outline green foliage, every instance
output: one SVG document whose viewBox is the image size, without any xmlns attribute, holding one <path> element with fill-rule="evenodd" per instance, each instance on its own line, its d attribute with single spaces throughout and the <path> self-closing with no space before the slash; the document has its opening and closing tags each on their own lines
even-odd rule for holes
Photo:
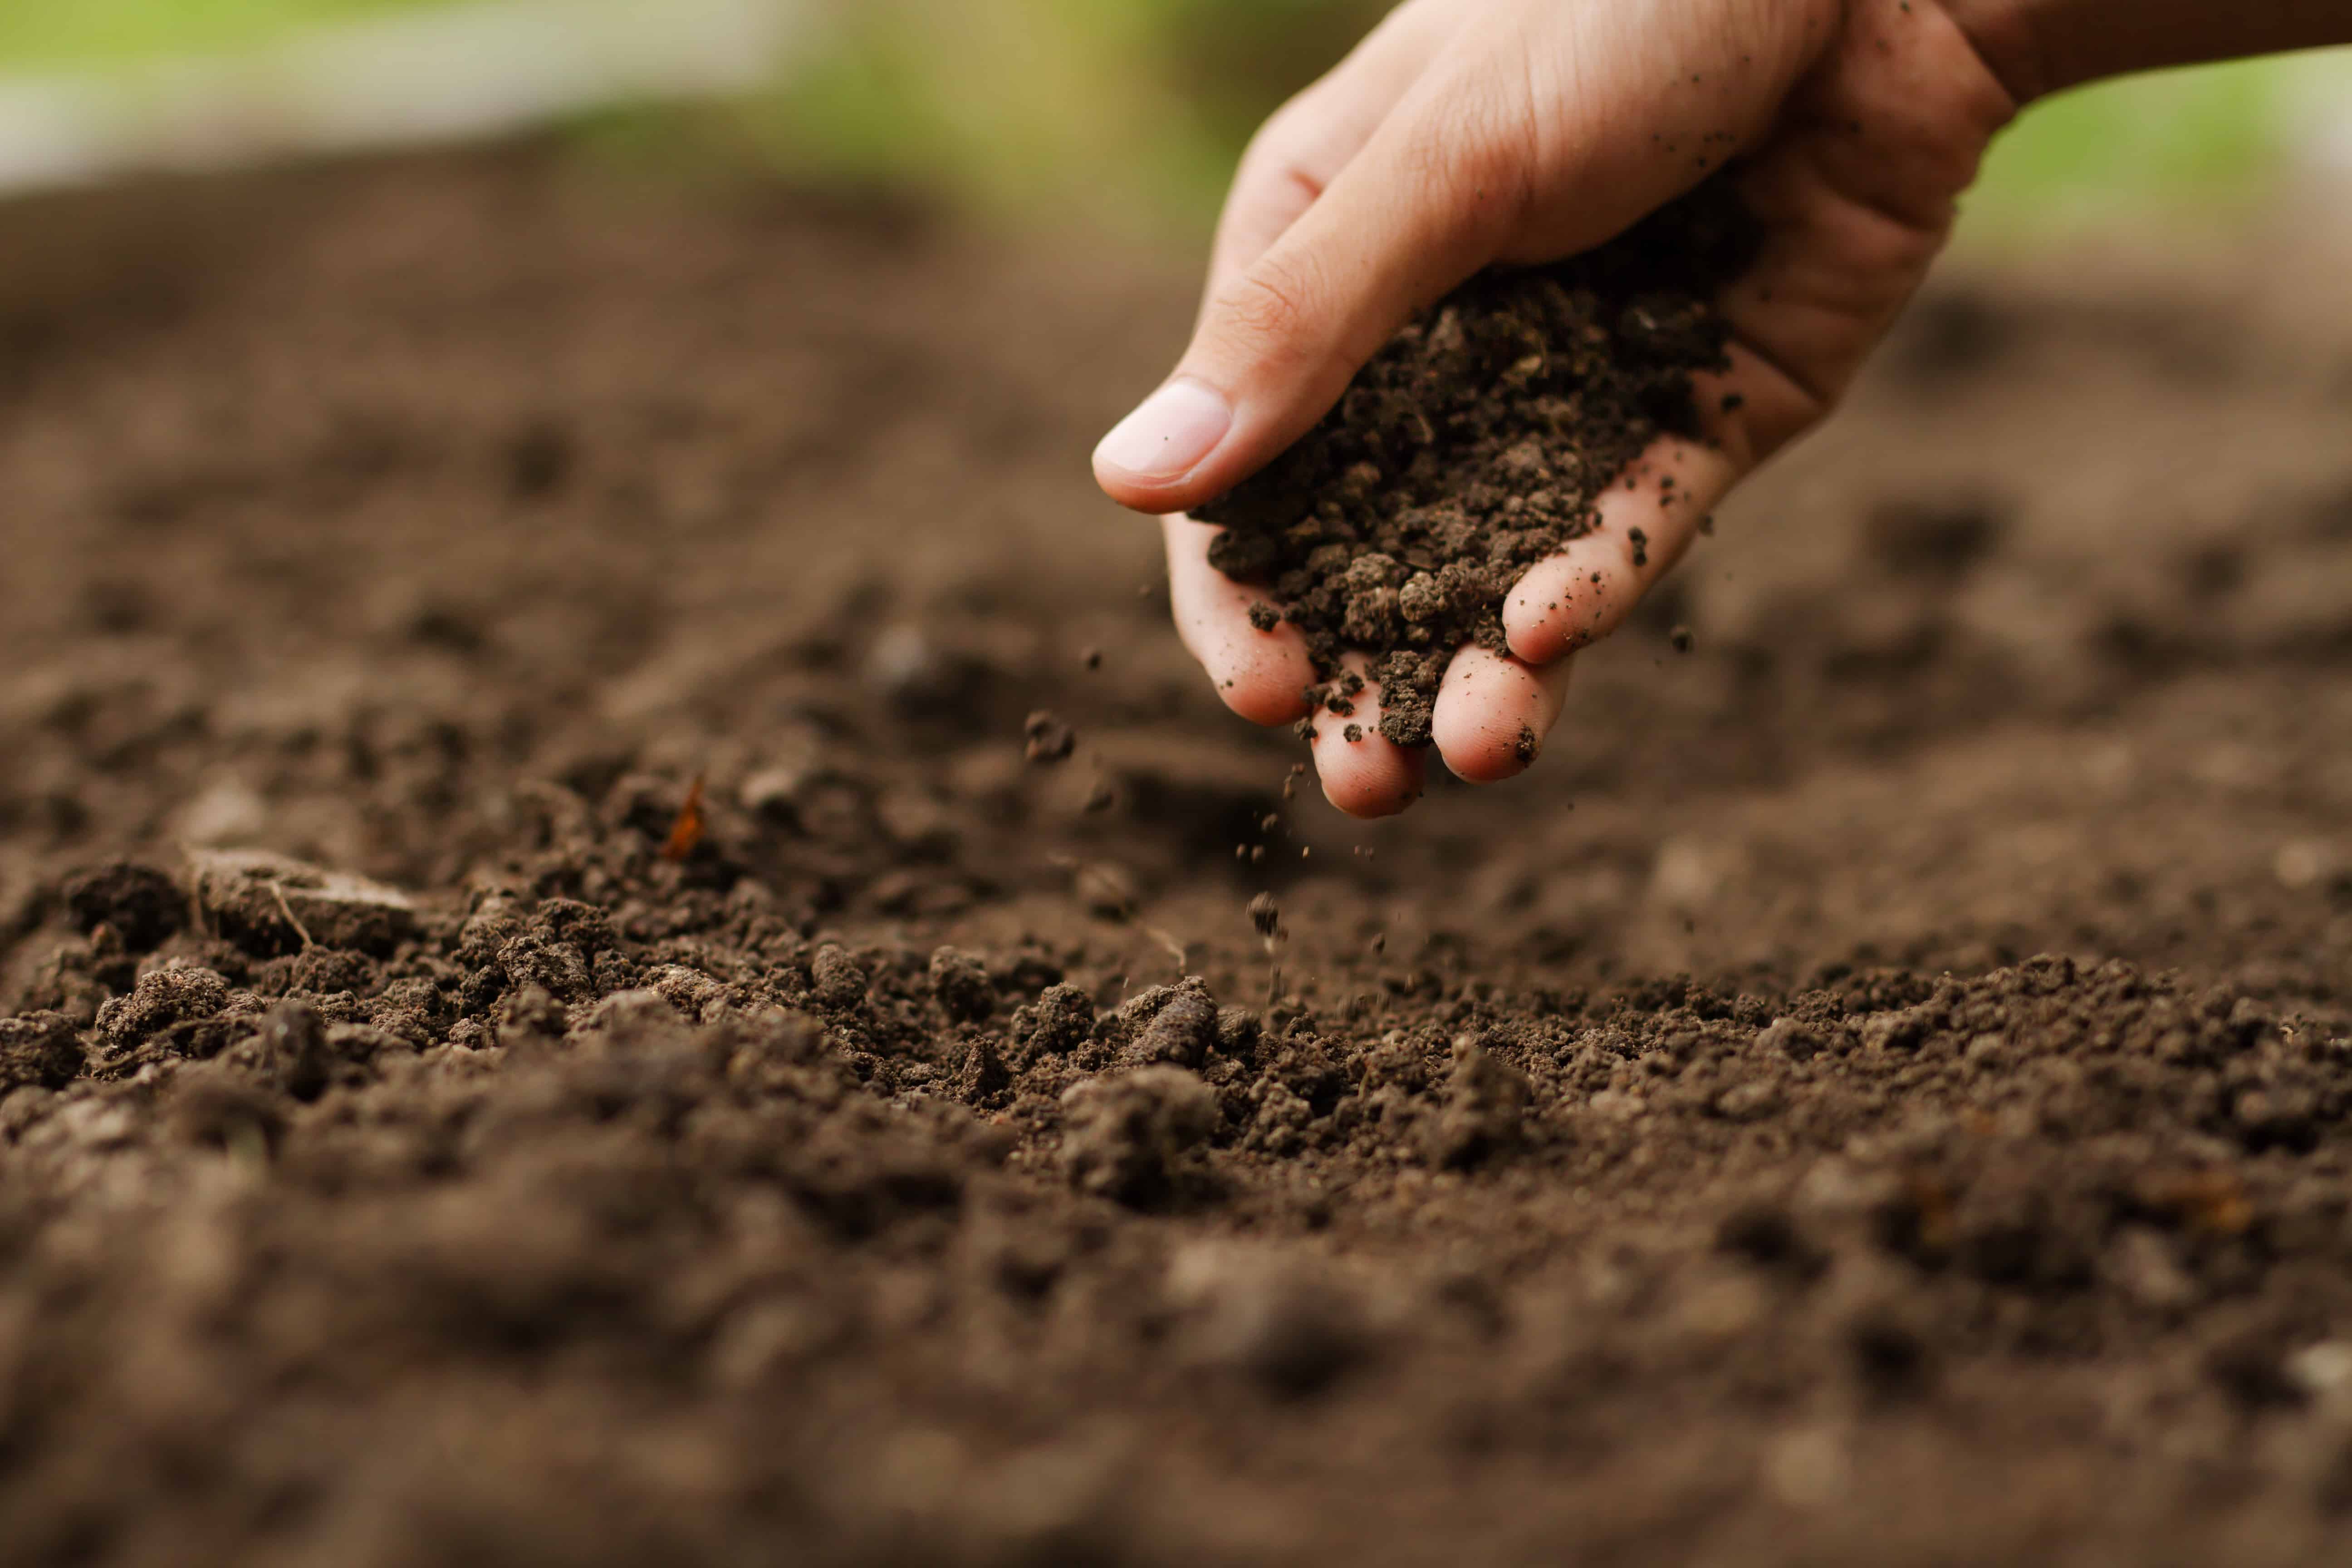
<svg viewBox="0 0 2352 1568">
<path fill-rule="evenodd" d="M 1214 206 L 1240 149 L 1264 115 L 1336 61 L 1387 7 L 1379 0 L 861 0 L 844 10 L 843 47 L 793 81 L 769 108 L 769 144 L 792 162 L 856 171 L 887 171 L 1018 205 L 1064 201 L 1197 225 Z M 2144 76 L 2074 92 L 2034 108 L 1998 142 L 1967 205 L 1967 232 L 2000 239 L 2028 238 L 2176 207 L 2213 218 L 2260 195 L 2302 128 L 2297 112 L 2315 100 L 2352 97 L 2352 50 Z"/>
<path fill-rule="evenodd" d="M 1239 148 L 1264 115 L 1339 58 L 1383 7 L 1370 0 L 865 0 L 836 9 L 834 45 L 793 72 L 755 115 L 765 144 L 788 164 L 839 174 L 885 173 L 1016 207 L 1083 202 L 1094 212 L 1191 226 L 1213 211 Z"/>
<path fill-rule="evenodd" d="M 8 0 L 0 5 L 0 64 L 16 70 L 66 68 L 248 47 L 302 23 L 400 9 L 416 9 L 420 0 Z"/>
<path fill-rule="evenodd" d="M 2259 197 L 2276 174 L 2299 128 L 2297 113 L 2332 82 L 2339 95 L 2352 86 L 2352 50 L 2149 74 L 2063 95 L 2032 108 L 1996 144 L 1967 204 L 1969 230 L 2000 237 L 2041 236 L 2171 208 L 2222 216 Z"/>
<path fill-rule="evenodd" d="M 679 162 L 747 141 L 761 159 L 812 175 L 915 182 L 983 205 L 1026 214 L 1059 206 L 1184 231 L 1205 223 L 1250 132 L 1283 100 L 1334 64 L 1386 8 L 1387 0 L 808 0 L 824 20 L 823 44 L 740 114 L 734 136 L 710 137 L 708 116 L 677 116 Z M 2352 97 L 2352 49 L 2152 76 L 2068 94 L 2034 109 L 1997 144 L 1968 206 L 1967 233 L 2029 237 L 2173 205 L 2211 214 L 2258 192 L 2294 133 L 2296 106 Z M 67 68 L 249 47 L 299 25 L 445 3 L 448 0 L 0 0 L 0 71 Z M 627 142 L 650 157 L 662 139 L 654 121 L 632 118 Z"/>
</svg>

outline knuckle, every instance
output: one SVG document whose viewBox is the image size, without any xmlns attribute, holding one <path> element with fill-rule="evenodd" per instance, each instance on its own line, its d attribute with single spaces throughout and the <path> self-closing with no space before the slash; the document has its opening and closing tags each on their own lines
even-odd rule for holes
<svg viewBox="0 0 2352 1568">
<path fill-rule="evenodd" d="M 1244 148 L 1237 167 L 1237 180 L 1261 184 L 1295 186 L 1311 197 L 1319 195 L 1340 159 L 1335 156 L 1330 122 L 1313 89 L 1280 108 L 1260 126 Z"/>
<path fill-rule="evenodd" d="M 1244 164 L 1281 165 L 1302 162 L 1312 141 L 1310 127 L 1314 122 L 1311 99 L 1303 95 L 1289 101 L 1263 122 L 1247 144 L 1243 158 Z"/>
<path fill-rule="evenodd" d="M 1309 266 L 1287 258 L 1268 256 L 1233 284 L 1223 302 L 1220 314 L 1230 331 L 1248 341 L 1256 357 L 1289 360 L 1306 355 L 1315 318 L 1318 285 Z"/>
<path fill-rule="evenodd" d="M 1540 135 L 1538 112 L 1499 86 L 1487 85 L 1462 100 L 1469 108 L 1416 123 L 1403 143 L 1402 159 L 1405 169 L 1433 205 L 1463 232 L 1506 231 L 1522 221 L 1534 203 Z"/>
</svg>

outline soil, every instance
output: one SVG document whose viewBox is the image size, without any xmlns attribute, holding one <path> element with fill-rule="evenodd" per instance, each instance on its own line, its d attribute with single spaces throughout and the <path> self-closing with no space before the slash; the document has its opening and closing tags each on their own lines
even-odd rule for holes
<svg viewBox="0 0 2352 1568">
<path fill-rule="evenodd" d="M 1286 620 L 1301 629 L 1320 683 L 1311 697 L 1323 712 L 1347 719 L 1366 677 L 1341 666 L 1343 653 L 1359 653 L 1382 692 L 1381 733 L 1401 746 L 1429 745 L 1433 703 L 1455 649 L 1471 643 L 1506 653 L 1501 608 L 1523 572 L 1594 526 L 1593 500 L 1658 434 L 1700 434 L 1691 377 L 1725 367 L 1727 331 L 1712 302 L 1751 258 L 1756 234 L 1727 177 L 1720 174 L 1597 251 L 1549 268 L 1480 274 L 1406 328 L 1367 364 L 1329 415 L 1272 465 L 1196 514 L 1228 530 L 1211 543 L 1211 563 L 1233 579 L 1268 589 L 1251 618 L 1265 631 Z"/>
<path fill-rule="evenodd" d="M 531 149 L 161 185 L 0 211 L 0 484 L 7 497 L 0 662 L 0 1563 L 2334 1563 L 2352 1530 L 2352 772 L 2339 741 L 2352 714 L 2352 335 L 2333 258 L 2264 236 L 2257 268 L 2165 260 L 1955 273 L 1917 310 L 1845 416 L 1748 491 L 1634 625 L 1581 658 L 1564 742 L 1507 789 L 1442 785 L 1402 820 L 1365 828 L 1297 789 L 1286 740 L 1237 725 L 1175 646 L 1150 537 L 1090 492 L 1082 456 L 1182 331 L 1190 278 L 1100 240 L 995 239 L 906 204 L 732 184 L 657 188 Z"/>
</svg>

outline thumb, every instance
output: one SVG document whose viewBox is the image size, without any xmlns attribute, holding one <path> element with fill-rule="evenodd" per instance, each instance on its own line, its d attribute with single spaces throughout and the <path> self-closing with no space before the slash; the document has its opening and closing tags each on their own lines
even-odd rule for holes
<svg viewBox="0 0 2352 1568">
<path fill-rule="evenodd" d="M 1337 401 L 1356 372 L 1404 323 L 1498 255 L 1524 212 L 1533 159 L 1509 138 L 1466 130 L 1460 112 L 1440 113 L 1444 89 L 1413 93 L 1271 249 L 1218 287 L 1205 306 L 1195 337 L 1173 376 L 1102 440 L 1093 459 L 1097 481 L 1113 499 L 1138 510 L 1167 514 L 1214 500 L 1301 437 Z"/>
</svg>

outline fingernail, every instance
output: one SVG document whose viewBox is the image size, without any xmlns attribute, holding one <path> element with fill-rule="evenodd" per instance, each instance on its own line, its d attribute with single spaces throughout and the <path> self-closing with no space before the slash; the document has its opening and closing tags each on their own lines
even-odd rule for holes
<svg viewBox="0 0 2352 1568">
<path fill-rule="evenodd" d="M 1096 451 L 1097 464 L 1144 480 L 1164 481 L 1178 479 L 1193 469 L 1217 447 L 1232 426 L 1233 413 L 1222 395 L 1205 385 L 1188 380 L 1175 380 L 1164 384 L 1104 437 Z"/>
</svg>

